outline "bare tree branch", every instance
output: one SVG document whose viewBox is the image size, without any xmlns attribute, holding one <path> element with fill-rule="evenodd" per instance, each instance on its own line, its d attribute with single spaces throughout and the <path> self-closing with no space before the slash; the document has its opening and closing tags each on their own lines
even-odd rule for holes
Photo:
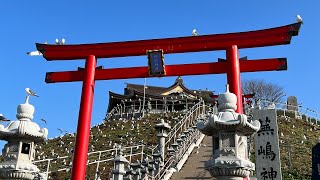
<svg viewBox="0 0 320 180">
<path fill-rule="evenodd" d="M 283 99 L 284 96 L 285 98 L 285 93 L 283 87 L 280 86 L 272 83 L 268 83 L 263 80 L 255 79 L 253 80 L 247 80 L 242 82 L 242 90 L 244 94 L 250 94 L 254 93 L 255 94 L 254 99 L 256 102 L 259 98 L 261 100 L 265 100 L 270 101 L 276 103 L 281 103 Z"/>
</svg>

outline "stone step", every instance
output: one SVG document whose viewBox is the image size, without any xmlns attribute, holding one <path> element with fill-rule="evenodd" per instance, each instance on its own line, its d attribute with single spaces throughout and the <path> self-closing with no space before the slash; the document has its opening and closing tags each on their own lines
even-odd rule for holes
<svg viewBox="0 0 320 180">
<path fill-rule="evenodd" d="M 205 136 L 199 147 L 200 148 L 195 148 L 182 168 L 179 172 L 176 172 L 172 174 L 171 180 L 181 180 L 185 179 L 192 180 L 204 180 L 208 179 L 217 180 L 217 178 L 212 178 L 209 172 L 210 171 L 205 170 L 204 167 L 204 162 L 205 162 L 211 158 L 212 154 L 212 138 L 209 136 Z M 258 179 L 254 177 L 250 177 L 250 180 L 256 180 Z"/>
<path fill-rule="evenodd" d="M 190 156 L 180 171 L 178 172 L 173 173 L 171 180 L 181 180 L 185 179 L 192 180 L 198 180 L 213 179 L 210 174 L 209 172 L 204 169 L 204 162 L 210 159 L 210 158 L 212 154 L 212 146 L 211 137 L 207 136 L 205 136 L 205 137 L 199 147 L 200 148 L 195 148 Z"/>
</svg>

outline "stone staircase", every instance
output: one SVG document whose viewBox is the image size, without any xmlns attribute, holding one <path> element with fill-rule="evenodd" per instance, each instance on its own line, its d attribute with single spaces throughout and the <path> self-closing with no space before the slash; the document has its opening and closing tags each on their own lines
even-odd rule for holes
<svg viewBox="0 0 320 180">
<path fill-rule="evenodd" d="M 204 162 L 211 158 L 210 157 L 212 152 L 212 146 L 211 137 L 207 136 L 205 136 L 202 142 L 199 147 L 200 148 L 195 148 L 182 168 L 179 172 L 175 172 L 170 179 L 173 180 L 181 180 L 185 179 L 192 180 L 198 180 L 213 179 L 210 174 L 209 171 L 204 170 Z"/>
</svg>

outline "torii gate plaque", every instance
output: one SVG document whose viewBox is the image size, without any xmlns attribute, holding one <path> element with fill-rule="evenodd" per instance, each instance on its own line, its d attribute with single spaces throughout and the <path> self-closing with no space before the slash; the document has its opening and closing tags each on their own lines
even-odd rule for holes
<svg viewBox="0 0 320 180">
<path fill-rule="evenodd" d="M 92 44 L 62 45 L 36 44 L 37 50 L 41 52 L 46 60 L 67 60 L 86 59 L 85 69 L 80 71 L 52 72 L 47 73 L 46 78 L 46 83 L 64 82 L 83 81 L 82 93 L 80 106 L 76 141 L 73 162 L 71 180 L 81 180 L 85 177 L 90 128 L 95 80 L 102 80 L 150 77 L 148 67 L 115 68 L 113 69 L 96 69 L 96 58 L 104 58 L 134 56 L 146 55 L 147 50 L 162 50 L 164 54 L 205 51 L 226 50 L 226 61 L 224 62 L 172 65 L 165 65 L 166 76 L 176 76 L 227 73 L 227 79 L 230 86 L 230 91 L 236 95 L 238 100 L 237 109 L 237 113 L 242 113 L 242 95 L 240 79 L 240 72 L 272 71 L 277 70 L 287 70 L 286 58 L 278 58 L 254 60 L 239 61 L 239 54 L 238 49 L 290 44 L 292 36 L 297 36 L 302 23 L 295 23 L 288 25 L 269 29 L 237 33 L 219 34 L 173 38 L 145 40 Z"/>
</svg>

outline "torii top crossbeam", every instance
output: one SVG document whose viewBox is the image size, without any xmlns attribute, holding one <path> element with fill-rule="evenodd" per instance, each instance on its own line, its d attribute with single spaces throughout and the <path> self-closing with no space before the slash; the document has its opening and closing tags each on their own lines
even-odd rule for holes
<svg viewBox="0 0 320 180">
<path fill-rule="evenodd" d="M 225 50 L 233 45 L 237 45 L 239 49 L 246 48 L 250 48 L 288 44 L 291 42 L 291 37 L 298 35 L 301 23 L 292 24 L 280 27 L 262 30 L 235 33 L 195 36 L 172 38 L 158 39 L 131 41 L 90 44 L 68 45 L 60 45 L 36 44 L 37 49 L 42 53 L 45 59 L 50 60 L 66 60 L 85 59 L 90 55 L 95 55 L 96 58 L 103 58 L 120 57 L 146 55 L 146 50 L 162 49 L 165 54 L 177 53 L 194 52 L 204 51 Z"/>
<path fill-rule="evenodd" d="M 66 45 L 58 45 L 36 44 L 37 50 L 41 52 L 46 60 L 67 60 L 86 59 L 85 69 L 80 71 L 56 72 L 47 73 L 46 82 L 60 82 L 83 81 L 81 100 L 79 114 L 77 134 L 73 162 L 71 179 L 74 180 L 84 179 L 85 177 L 92 111 L 94 84 L 95 80 L 106 80 L 111 79 L 149 77 L 148 72 L 148 67 L 121 68 L 109 69 L 96 69 L 96 58 L 104 58 L 134 56 L 146 55 L 147 51 L 152 50 L 162 50 L 164 54 L 192 52 L 222 50 L 226 50 L 226 62 L 177 65 L 172 65 L 165 67 L 168 73 L 164 76 L 187 75 L 208 74 L 227 73 L 228 84 L 230 85 L 230 91 L 237 95 L 237 112 L 242 114 L 242 95 L 240 79 L 240 72 L 268 71 L 275 70 L 286 70 L 286 58 L 276 58 L 259 60 L 244 62 L 239 62 L 239 53 L 238 49 L 290 44 L 292 36 L 297 36 L 302 23 L 295 23 L 285 26 L 262 30 L 236 33 L 195 36 L 172 38 L 133 41 L 90 44 Z"/>
</svg>

